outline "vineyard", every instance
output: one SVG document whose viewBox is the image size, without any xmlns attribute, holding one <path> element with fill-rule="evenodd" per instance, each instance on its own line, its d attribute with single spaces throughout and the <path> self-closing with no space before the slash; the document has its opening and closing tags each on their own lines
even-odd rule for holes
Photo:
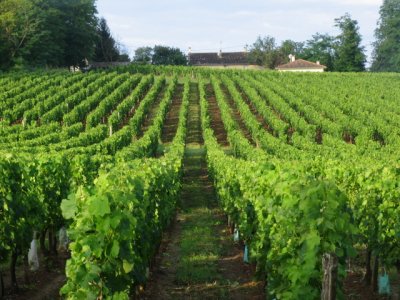
<svg viewBox="0 0 400 300">
<path fill-rule="evenodd" d="M 392 293 L 398 293 L 400 270 L 400 115 L 399 96 L 400 76 L 396 74 L 351 73 L 297 74 L 257 71 L 223 71 L 182 67 L 130 67 L 103 72 L 71 73 L 60 71 L 20 72 L 0 75 L 0 298 L 11 299 L 28 288 L 22 284 L 33 236 L 38 241 L 40 256 L 54 261 L 61 243 L 60 228 L 66 228 L 69 242 L 68 259 L 59 293 L 66 299 L 247 299 L 328 299 L 377 299 L 378 282 L 384 274 L 390 274 Z M 254 285 L 252 290 L 243 292 L 240 272 L 223 272 L 219 258 L 236 247 L 240 259 L 236 263 Z M 360 289 L 366 293 L 354 298 Z"/>
</svg>

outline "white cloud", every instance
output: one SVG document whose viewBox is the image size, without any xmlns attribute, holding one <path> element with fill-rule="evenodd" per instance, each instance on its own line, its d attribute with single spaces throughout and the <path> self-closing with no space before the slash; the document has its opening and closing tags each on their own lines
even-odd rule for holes
<svg viewBox="0 0 400 300">
<path fill-rule="evenodd" d="M 331 0 L 328 2 L 337 3 L 343 5 L 350 5 L 367 6 L 378 6 L 382 5 L 383 1 L 381 0 Z"/>
<path fill-rule="evenodd" d="M 369 46 L 372 42 L 381 0 L 272 0 L 268 1 L 256 0 L 219 0 L 211 3 L 207 1 L 161 0 L 138 1 L 118 0 L 98 0 L 98 6 L 99 14 L 105 16 L 113 34 L 133 52 L 135 48 L 142 46 L 160 44 L 179 47 L 186 51 L 190 45 L 194 51 L 217 51 L 222 40 L 222 49 L 241 50 L 245 44 L 252 44 L 258 36 L 270 35 L 275 37 L 279 41 L 286 39 L 292 39 L 298 41 L 305 41 L 317 32 L 334 34 L 338 32 L 334 25 L 334 19 L 349 12 L 353 18 L 359 21 L 360 31 L 364 39 L 364 45 Z"/>
</svg>

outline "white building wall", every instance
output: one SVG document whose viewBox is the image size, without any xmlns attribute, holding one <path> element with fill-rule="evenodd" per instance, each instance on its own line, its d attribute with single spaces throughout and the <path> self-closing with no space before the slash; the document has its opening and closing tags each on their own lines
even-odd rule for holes
<svg viewBox="0 0 400 300">
<path fill-rule="evenodd" d="M 322 68 L 320 69 L 279 69 L 280 72 L 324 72 L 324 69 Z"/>
</svg>

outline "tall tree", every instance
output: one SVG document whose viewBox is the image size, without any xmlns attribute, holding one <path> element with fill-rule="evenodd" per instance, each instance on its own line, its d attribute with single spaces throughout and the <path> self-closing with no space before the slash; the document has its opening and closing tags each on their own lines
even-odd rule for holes
<svg viewBox="0 0 400 300">
<path fill-rule="evenodd" d="M 319 61 L 327 67 L 327 71 L 334 71 L 335 42 L 335 37 L 325 34 L 316 33 L 316 34 L 312 36 L 312 39 L 306 41 L 306 43 L 303 54 L 304 59 L 311 61 Z"/>
<path fill-rule="evenodd" d="M 116 42 L 112 36 L 109 28 L 105 19 L 101 18 L 98 25 L 97 30 L 98 39 L 96 43 L 95 53 L 94 57 L 94 61 L 103 62 L 109 62 L 118 61 L 120 53 Z"/>
<path fill-rule="evenodd" d="M 374 43 L 373 60 L 371 70 L 376 71 L 387 71 L 400 72 L 400 0 L 385 0 L 380 8 L 380 18 L 378 22 L 378 26 L 375 32 L 376 42 Z"/>
<path fill-rule="evenodd" d="M 95 15 L 97 11 L 95 4 L 95 0 L 59 0 L 59 7 L 61 12 L 63 12 L 63 20 L 66 25 L 64 30 L 66 47 L 65 54 L 65 62 L 67 66 L 77 66 L 82 65 L 84 58 L 90 59 L 94 54 L 96 38 L 96 34 L 97 20 Z"/>
<path fill-rule="evenodd" d="M 26 44 L 26 50 L 24 54 L 24 60 L 27 64 L 35 66 L 46 66 L 55 67 L 64 65 L 65 50 L 67 46 L 64 40 L 64 30 L 65 25 L 62 20 L 63 13 L 57 8 L 57 0 L 32 0 L 32 2 L 35 6 L 35 17 L 39 22 L 36 32 Z"/>
<path fill-rule="evenodd" d="M 334 66 L 335 71 L 346 72 L 357 72 L 364 71 L 365 69 L 366 56 L 364 52 L 365 51 L 363 46 L 361 46 L 361 36 L 359 32 L 359 28 L 357 20 L 352 20 L 350 14 L 345 14 L 345 15 L 335 20 L 335 26 L 338 27 L 341 31 L 340 35 L 337 37 L 337 41 Z"/>
<path fill-rule="evenodd" d="M 169 47 L 165 46 L 158 46 L 156 45 L 153 50 L 152 61 L 153 65 L 187 65 L 187 59 L 183 52 L 178 48 Z"/>
</svg>

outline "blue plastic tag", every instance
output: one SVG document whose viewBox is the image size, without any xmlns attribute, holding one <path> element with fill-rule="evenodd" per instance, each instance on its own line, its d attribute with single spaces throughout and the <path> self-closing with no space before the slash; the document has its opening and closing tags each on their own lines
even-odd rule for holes
<svg viewBox="0 0 400 300">
<path fill-rule="evenodd" d="M 389 277 L 386 273 L 383 275 L 379 275 L 378 282 L 379 294 L 384 295 L 389 295 L 390 293 L 390 284 Z"/>
</svg>

